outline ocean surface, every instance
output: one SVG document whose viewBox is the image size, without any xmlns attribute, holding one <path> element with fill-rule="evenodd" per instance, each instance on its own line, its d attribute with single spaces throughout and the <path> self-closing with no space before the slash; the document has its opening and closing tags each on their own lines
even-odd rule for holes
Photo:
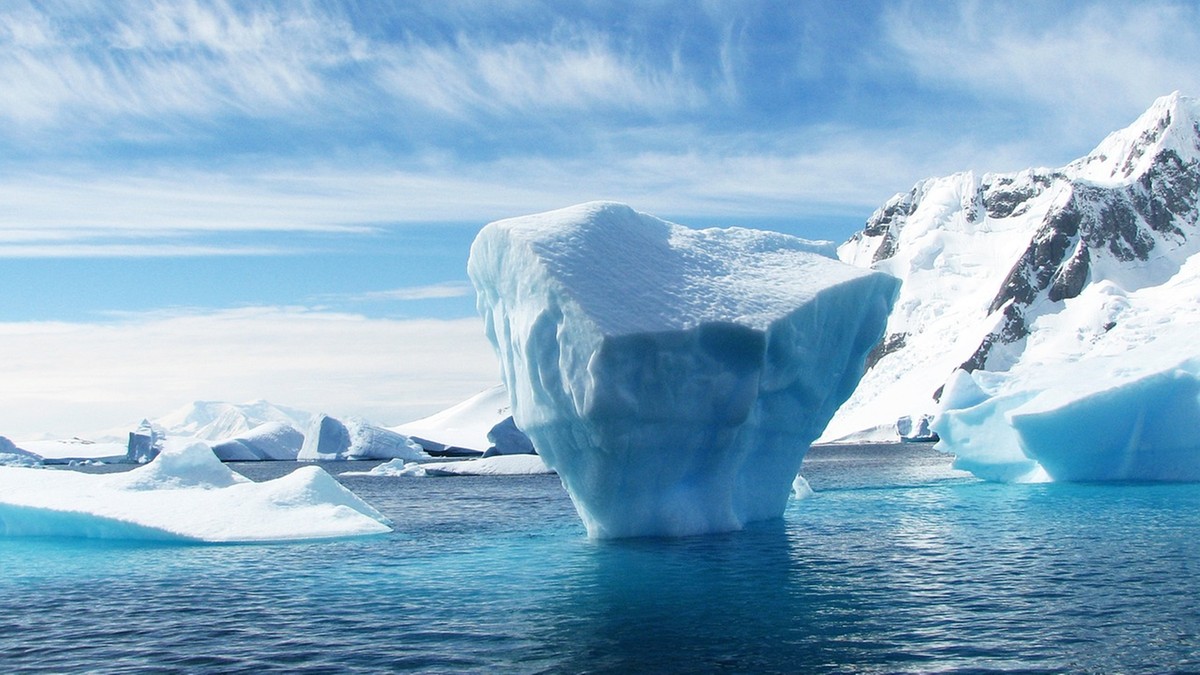
<svg viewBox="0 0 1200 675">
<path fill-rule="evenodd" d="M 814 448 L 802 468 L 816 494 L 790 504 L 784 518 L 736 534 L 671 540 L 589 541 L 556 477 L 340 478 L 344 483 L 395 521 L 396 533 L 383 537 L 274 545 L 184 545 L 65 539 L 0 539 L 0 672 L 384 672 L 393 670 L 527 672 L 1087 672 L 1200 671 L 1200 484 L 1006 485 L 983 483 L 949 468 L 949 459 L 921 445 Z M 256 481 L 287 473 L 294 463 L 233 464 Z M 367 463 L 326 464 L 331 473 L 371 466 Z"/>
</svg>

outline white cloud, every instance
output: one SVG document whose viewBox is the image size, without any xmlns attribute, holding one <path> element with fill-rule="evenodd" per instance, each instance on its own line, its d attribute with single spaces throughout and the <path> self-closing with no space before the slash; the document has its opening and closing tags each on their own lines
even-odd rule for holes
<svg viewBox="0 0 1200 675">
<path fill-rule="evenodd" d="M 396 424 L 440 410 L 500 380 L 494 355 L 478 319 L 399 321 L 281 307 L 256 307 L 207 312 L 165 312 L 135 315 L 104 323 L 0 323 L 0 382 L 0 434 L 11 437 L 48 432 L 67 436 L 156 416 L 193 400 L 247 401 L 260 398 L 314 412 L 362 416 L 382 424 Z"/>
<path fill-rule="evenodd" d="M 441 299 L 464 297 L 474 293 L 474 289 L 470 284 L 463 282 L 446 282 L 435 284 L 409 287 L 347 295 L 334 295 L 320 296 L 321 301 L 334 299 L 356 301 L 407 301 Z"/>
<path fill-rule="evenodd" d="M 147 238 L 233 231 L 369 233 L 382 223 L 493 220 L 602 198 L 623 201 L 652 214 L 778 216 L 857 212 L 866 215 L 895 192 L 905 190 L 921 178 L 969 169 L 984 171 L 1011 170 L 1061 159 L 1032 144 L 983 145 L 979 142 L 948 143 L 927 133 L 894 134 L 841 128 L 822 128 L 802 133 L 780 134 L 768 148 L 754 148 L 747 138 L 710 136 L 705 143 L 692 142 L 686 129 L 663 149 L 626 154 L 619 151 L 560 159 L 514 157 L 467 165 L 434 162 L 414 170 L 328 165 L 281 170 L 266 166 L 229 167 L 214 175 L 198 171 L 147 175 L 31 174 L 0 179 L 0 254 L 50 256 L 57 245 L 65 255 L 166 254 L 219 254 L 208 242 L 163 242 L 157 248 L 144 248 Z M 271 253 L 273 246 L 228 250 L 232 254 Z M 634 146 L 651 146 L 632 136 L 622 142 Z M 116 237 L 137 238 L 136 242 L 111 241 Z"/>
<path fill-rule="evenodd" d="M 0 78 L 6 84 L 0 118 L 35 127 L 124 116 L 155 117 L 172 114 L 203 115 L 236 112 L 268 116 L 292 110 L 328 95 L 326 71 L 363 59 L 367 48 L 346 22 L 303 3 L 289 3 L 285 11 L 261 5 L 243 12 L 224 2 L 144 0 L 140 2 L 95 5 L 89 8 L 27 5 L 0 13 L 8 28 L 0 31 Z"/>
<path fill-rule="evenodd" d="M 149 243 L 141 244 L 0 244 L 0 258 L 125 258 L 180 257 L 246 256 L 262 256 L 285 255 L 289 250 L 279 247 L 219 246 Z"/>
<path fill-rule="evenodd" d="M 569 37 L 557 36 L 556 41 L 530 40 L 482 44 L 461 38 L 454 44 L 434 47 L 426 45 L 391 52 L 381 69 L 383 86 L 395 95 L 460 118 L 470 118 L 484 111 L 495 113 L 532 112 L 541 115 L 557 110 L 595 113 L 610 110 L 654 112 L 694 109 L 707 103 L 707 94 L 675 65 L 667 69 L 657 69 L 615 49 L 596 35 L 578 35 Z"/>
<path fill-rule="evenodd" d="M 907 4 L 887 12 L 885 23 L 890 54 L 930 85 L 967 90 L 984 100 L 1004 105 L 1037 108 L 1028 112 L 1031 133 L 1060 138 L 1065 133 L 1072 133 L 1079 139 L 1097 143 L 1104 134 L 1131 121 L 1157 97 L 1178 90 L 1200 96 L 1200 14 L 1195 5 L 1169 2 L 1111 3 L 1057 3 L 1015 12 L 1006 4 L 974 2 L 930 5 Z"/>
</svg>

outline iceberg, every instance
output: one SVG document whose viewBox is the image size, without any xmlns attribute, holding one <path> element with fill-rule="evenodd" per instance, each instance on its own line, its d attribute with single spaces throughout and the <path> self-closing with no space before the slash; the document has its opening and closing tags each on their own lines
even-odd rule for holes
<svg viewBox="0 0 1200 675">
<path fill-rule="evenodd" d="M 829 257 L 829 246 L 780 234 L 739 228 L 692 230 L 614 203 L 596 202 L 547 213 L 494 222 L 483 228 L 472 245 L 468 266 L 488 338 L 496 348 L 515 419 L 549 467 L 557 471 L 591 537 L 678 536 L 740 529 L 748 522 L 781 517 L 804 453 L 860 379 L 867 354 L 880 338 L 899 286 L 891 276 L 848 266 Z"/>
<path fill-rule="evenodd" d="M 437 413 L 390 429 L 407 436 L 418 442 L 430 455 L 445 456 L 478 456 L 494 446 L 494 441 L 488 437 L 498 424 L 511 417 L 511 406 L 507 391 L 501 383 Z"/>
<path fill-rule="evenodd" d="M 152 460 L 159 454 L 164 438 L 154 426 L 147 420 L 143 420 L 135 430 L 129 433 L 125 461 L 132 463 L 144 464 Z"/>
<path fill-rule="evenodd" d="M 5 437 L 0 436 L 0 466 L 36 466 L 42 464 L 42 459 L 39 455 L 29 452 L 17 447 L 12 441 Z"/>
<path fill-rule="evenodd" d="M 285 477 L 256 484 L 224 466 L 203 442 L 192 441 L 184 443 L 167 442 L 156 459 L 129 472 L 97 475 L 65 470 L 0 467 L 0 535 L 141 539 L 210 542 L 257 542 L 299 540 L 381 534 L 392 531 L 388 520 L 318 467 L 304 467 Z"/>
<path fill-rule="evenodd" d="M 491 445 L 482 457 L 486 458 L 497 455 L 506 455 L 537 454 L 529 437 L 517 427 L 512 415 L 497 423 L 488 433 L 487 438 Z"/>
<path fill-rule="evenodd" d="M 294 427 L 284 422 L 268 422 L 252 429 L 242 435 L 212 444 L 212 451 L 223 461 L 295 460 L 304 442 L 304 435 Z"/>
<path fill-rule="evenodd" d="M 942 438 L 936 448 L 956 456 L 955 467 L 970 471 L 982 478 L 1000 481 L 1200 481 L 1200 355 L 1195 355 L 1194 338 L 1186 332 L 1175 339 L 1164 338 L 1117 356 L 1095 357 L 1039 369 L 1035 377 L 976 372 L 974 376 L 958 371 L 947 388 L 948 398 L 933 425 Z"/>
<path fill-rule="evenodd" d="M 344 421 L 322 414 L 313 417 L 305 434 L 303 444 L 297 456 L 298 461 L 322 461 L 388 459 L 428 459 L 427 455 L 418 444 L 405 435 L 369 424 L 362 420 L 352 418 Z"/>
</svg>

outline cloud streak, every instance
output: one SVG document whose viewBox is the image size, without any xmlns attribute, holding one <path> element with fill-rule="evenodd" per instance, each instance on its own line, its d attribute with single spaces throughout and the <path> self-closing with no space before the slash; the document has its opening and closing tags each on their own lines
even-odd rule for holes
<svg viewBox="0 0 1200 675">
<path fill-rule="evenodd" d="M 496 360 L 477 319 L 451 321 L 370 319 L 354 314 L 323 312 L 291 307 L 256 307 L 227 310 L 133 314 L 102 323 L 0 323 L 0 352 L 10 356 L 0 363 L 0 435 L 17 436 L 49 432 L 67 436 L 156 416 L 188 402 L 198 399 L 240 401 L 261 398 L 315 412 L 363 416 L 381 424 L 397 424 L 441 409 L 495 383 L 499 378 Z"/>
<path fill-rule="evenodd" d="M 1040 117 L 1059 122 L 1042 132 L 1059 139 L 1066 130 L 1073 139 L 1094 142 L 1113 129 L 1132 120 L 1157 97 L 1178 89 L 1200 95 L 1200 10 L 1195 5 L 1172 2 L 1113 3 L 1075 3 L 1015 13 L 992 3 L 964 2 L 948 10 L 943 4 L 911 3 L 890 10 L 885 17 L 886 41 L 912 75 L 931 86 L 969 91 L 986 100 L 1027 109 L 1035 106 Z"/>
</svg>

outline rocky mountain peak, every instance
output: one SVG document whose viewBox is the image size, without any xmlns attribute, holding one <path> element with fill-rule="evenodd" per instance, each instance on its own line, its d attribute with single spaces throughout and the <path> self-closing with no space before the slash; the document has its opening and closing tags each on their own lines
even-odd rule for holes
<svg viewBox="0 0 1200 675">
<path fill-rule="evenodd" d="M 1177 280 L 1189 269 L 1200 269 L 1200 101 L 1176 93 L 1160 98 L 1130 126 L 1110 134 L 1094 151 L 1060 169 L 1035 168 L 1013 173 L 962 174 L 922 180 L 909 192 L 896 195 L 872 215 L 862 230 L 837 250 L 842 261 L 887 272 L 904 280 L 883 341 L 870 358 L 870 366 L 859 387 L 831 423 L 825 440 L 846 436 L 899 418 L 932 413 L 943 383 L 955 370 L 1001 372 L 1043 361 L 1076 358 L 1124 327 L 1124 306 Z"/>
<path fill-rule="evenodd" d="M 1170 159 L 1185 164 L 1200 163 L 1200 101 L 1175 92 L 1156 100 L 1152 106 L 1130 125 L 1109 135 L 1091 153 L 1069 165 L 1065 170 L 1074 178 L 1105 184 L 1124 182 L 1143 176 L 1155 163 Z"/>
</svg>

